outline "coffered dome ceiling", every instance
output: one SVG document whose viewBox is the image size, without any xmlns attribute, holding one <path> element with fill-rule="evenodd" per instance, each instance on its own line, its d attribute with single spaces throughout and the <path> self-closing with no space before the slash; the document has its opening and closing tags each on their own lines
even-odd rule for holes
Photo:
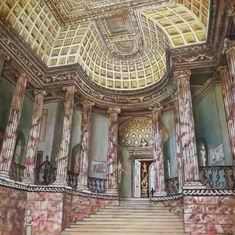
<svg viewBox="0 0 235 235">
<path fill-rule="evenodd" d="M 166 74 L 168 64 L 168 55 L 172 49 L 205 43 L 207 38 L 210 4 L 210 0 L 178 0 L 174 1 L 152 0 L 65 0 L 2 0 L 0 4 L 0 11 L 1 19 L 11 27 L 48 67 L 55 67 L 79 63 L 91 80 L 103 87 L 118 90 L 136 90 L 150 86 L 163 79 Z"/>
</svg>

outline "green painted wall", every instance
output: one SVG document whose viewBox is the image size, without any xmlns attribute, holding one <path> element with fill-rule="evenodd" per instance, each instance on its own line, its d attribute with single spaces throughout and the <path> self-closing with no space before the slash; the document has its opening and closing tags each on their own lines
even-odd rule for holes
<svg viewBox="0 0 235 235">
<path fill-rule="evenodd" d="M 57 153 L 58 153 L 61 139 L 63 124 L 64 108 L 62 100 L 57 103 L 56 117 L 55 122 L 54 137 L 52 150 L 51 155 L 51 161 L 54 167 L 55 166 L 56 166 L 55 160 Z"/>
<path fill-rule="evenodd" d="M 120 182 L 118 184 L 118 188 L 119 196 L 123 198 L 127 198 L 132 197 L 132 167 L 131 162 L 129 159 L 129 154 L 128 150 L 124 147 L 123 147 L 119 149 L 118 156 L 118 161 L 120 161 L 122 165 L 123 171 L 120 178 Z"/>
<path fill-rule="evenodd" d="M 69 157 L 69 169 L 73 169 L 73 164 L 75 160 L 75 158 L 80 151 L 80 144 L 81 132 L 81 128 L 82 112 L 79 110 L 75 109 L 73 113 L 72 128 L 72 132 L 71 141 Z"/>
<path fill-rule="evenodd" d="M 21 153 L 18 158 L 19 159 L 15 159 L 15 161 L 21 164 L 23 163 L 23 158 L 25 154 L 27 141 L 30 127 L 31 127 L 31 123 L 33 110 L 33 103 L 34 101 L 29 98 L 30 97 L 25 96 L 23 104 L 21 116 L 17 130 L 17 134 L 18 132 L 22 136 L 23 142 Z M 6 80 L 1 78 L 0 81 L 0 128 L 4 130 L 6 129 L 6 127 L 10 110 L 11 104 L 13 97 L 15 89 L 15 87 Z"/>
<path fill-rule="evenodd" d="M 224 106 L 222 94 L 220 86 L 211 84 L 211 86 L 205 95 L 193 103 L 193 107 L 195 124 L 196 138 L 205 138 L 208 148 L 208 165 L 212 165 L 210 154 L 209 155 L 210 150 L 223 143 L 223 148 L 225 156 L 224 160 L 213 165 L 228 165 L 232 164 L 231 151 L 229 141 L 228 131 L 226 122 Z"/>
<path fill-rule="evenodd" d="M 93 113 L 92 118 L 91 129 L 91 133 L 89 147 L 89 160 L 92 161 L 107 161 L 108 141 L 108 129 L 109 121 L 108 117 L 100 115 Z M 91 163 L 90 165 L 89 170 L 89 176 L 91 177 L 95 177 L 93 174 L 91 167 Z"/>
<path fill-rule="evenodd" d="M 175 119 L 174 110 L 169 111 L 164 113 L 163 114 L 161 119 L 163 124 L 164 124 L 167 129 L 169 136 L 169 138 L 165 144 L 164 142 L 163 151 L 164 156 L 165 176 L 167 178 L 172 178 L 177 177 L 177 168 L 176 153 L 176 149 L 175 142 L 176 144 L 175 135 Z M 168 157 L 170 160 L 170 176 L 169 174 L 167 165 L 167 161 Z"/>
</svg>

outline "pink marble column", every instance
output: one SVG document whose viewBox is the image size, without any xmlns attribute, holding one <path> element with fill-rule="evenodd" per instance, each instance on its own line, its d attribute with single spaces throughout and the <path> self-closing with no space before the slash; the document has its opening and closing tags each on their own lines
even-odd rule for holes
<svg viewBox="0 0 235 235">
<path fill-rule="evenodd" d="M 28 183 L 34 183 L 34 169 L 36 162 L 36 157 L 38 148 L 40 132 L 42 117 L 43 106 L 44 96 L 46 95 L 46 91 L 45 90 L 41 90 L 37 89 L 39 90 L 35 90 L 34 95 L 35 93 L 34 109 L 32 119 L 31 130 L 30 128 L 27 146 L 26 153 L 24 161 L 24 166 L 25 166 L 23 182 Z"/>
<path fill-rule="evenodd" d="M 178 101 L 176 98 L 175 103 L 175 110 L 174 108 L 175 114 L 175 123 L 176 141 L 176 150 L 177 168 L 178 176 L 179 188 L 179 192 L 182 192 L 183 186 L 183 157 L 181 141 L 180 125 L 179 110 Z"/>
<path fill-rule="evenodd" d="M 231 41 L 227 39 L 225 41 L 225 51 L 227 62 L 228 67 L 222 66 L 218 67 L 218 69 L 217 69 L 220 74 L 221 79 L 222 83 L 222 89 L 225 107 L 226 112 L 226 116 L 231 148 L 232 156 L 234 164 L 235 166 L 235 41 Z"/>
<path fill-rule="evenodd" d="M 118 115 L 121 111 L 120 108 L 116 107 L 117 108 L 111 108 L 108 110 L 109 116 L 109 121 L 108 140 L 108 147 L 107 166 L 107 193 L 112 194 L 118 194 L 117 187 L 117 162 L 118 142 Z"/>
<path fill-rule="evenodd" d="M 178 103 L 179 109 L 179 115 L 180 135 L 182 147 L 183 156 L 184 164 L 184 177 L 185 185 L 188 186 L 192 185 L 193 186 L 200 185 L 199 180 L 199 171 L 197 153 L 196 146 L 196 142 L 194 122 L 192 106 L 192 102 L 190 86 L 190 77 L 191 73 L 188 69 L 184 71 L 176 71 L 174 74 L 177 84 Z"/>
<path fill-rule="evenodd" d="M 56 180 L 53 184 L 58 185 L 67 185 L 66 177 L 67 177 L 68 158 L 72 127 L 72 120 L 74 104 L 74 95 L 76 90 L 74 86 L 63 87 L 64 91 L 65 89 L 64 107 L 64 111 L 63 126 L 61 140 L 60 144 L 59 151 L 56 158 L 57 165 Z"/>
<path fill-rule="evenodd" d="M 80 158 L 80 164 L 78 163 L 78 159 L 76 159 L 75 164 L 75 171 L 79 173 L 78 180 L 78 184 L 77 189 L 81 191 L 86 191 L 88 190 L 87 186 L 89 165 L 89 160 L 88 156 L 89 152 L 89 146 L 90 132 L 91 120 L 91 116 L 92 106 L 95 104 L 88 100 L 84 100 L 82 104 L 83 106 L 82 116 L 81 131 L 81 139 Z M 79 164 L 80 165 L 80 169 L 78 169 Z"/>
<path fill-rule="evenodd" d="M 11 108 L 8 119 L 8 123 L 6 128 L 5 135 L 0 156 L 0 176 L 9 178 L 9 173 L 10 167 L 13 157 L 15 145 L 17 134 L 16 135 L 17 128 L 20 118 L 23 104 L 26 87 L 27 82 L 28 78 L 27 74 L 23 73 L 19 77 L 17 82 L 13 99 L 11 104 Z"/>
<path fill-rule="evenodd" d="M 165 180 L 164 164 L 163 153 L 163 134 L 161 122 L 161 109 L 162 109 L 161 105 L 159 105 L 152 108 L 152 115 L 153 135 L 153 154 L 155 161 L 155 166 L 154 168 L 156 177 L 155 178 L 155 190 L 154 195 L 157 196 L 166 195 Z"/>
<path fill-rule="evenodd" d="M 226 66 L 220 66 L 216 69 L 220 74 L 222 86 L 222 91 L 225 107 L 228 130 L 229 134 L 232 157 L 235 166 L 235 88 L 235 83 L 234 79 L 230 76 L 228 69 Z"/>
</svg>

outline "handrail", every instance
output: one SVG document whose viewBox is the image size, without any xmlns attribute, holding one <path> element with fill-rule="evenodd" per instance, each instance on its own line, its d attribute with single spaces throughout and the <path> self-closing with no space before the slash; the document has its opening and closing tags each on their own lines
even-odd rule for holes
<svg viewBox="0 0 235 235">
<path fill-rule="evenodd" d="M 43 162 L 39 167 L 35 169 L 35 184 L 42 185 L 48 185 L 53 183 L 56 179 L 56 169 L 58 168 L 53 167 L 50 161 L 48 160 L 47 160 Z"/>
<path fill-rule="evenodd" d="M 96 193 L 105 193 L 106 191 L 106 186 L 107 180 L 105 179 L 96 178 L 92 177 L 88 177 L 88 188 L 91 192 Z"/>
<path fill-rule="evenodd" d="M 21 182 L 23 178 L 24 172 L 25 167 L 24 166 L 19 164 L 15 162 L 13 162 L 11 166 L 10 177 L 16 181 L 20 181 Z"/>
<path fill-rule="evenodd" d="M 221 189 L 235 189 L 235 183 L 234 170 L 234 166 L 204 166 L 199 168 L 201 182 L 205 185 L 210 188 Z"/>
</svg>

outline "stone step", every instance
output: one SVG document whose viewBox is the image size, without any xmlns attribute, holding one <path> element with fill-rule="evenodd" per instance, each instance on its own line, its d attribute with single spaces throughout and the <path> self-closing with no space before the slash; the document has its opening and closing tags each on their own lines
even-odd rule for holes
<svg viewBox="0 0 235 235">
<path fill-rule="evenodd" d="M 179 220 L 178 218 L 160 218 L 136 218 L 135 221 L 140 223 L 145 222 L 150 222 L 154 223 L 161 222 L 167 222 L 171 221 L 172 222 L 176 222 L 183 223 L 183 220 Z M 84 218 L 83 222 L 88 221 L 92 221 L 96 223 L 98 222 L 102 222 L 106 221 L 112 223 L 115 221 L 119 222 L 123 222 L 123 221 L 131 223 L 133 222 L 133 219 L 126 219 L 125 217 L 125 221 L 123 218 L 102 218 L 96 217 L 98 218 Z"/>
<path fill-rule="evenodd" d="M 92 232 L 86 232 L 74 231 L 76 232 L 70 231 L 65 231 L 60 234 L 62 235 L 190 235 L 190 233 L 174 232 L 170 232 L 166 231 L 160 232 L 161 233 L 155 231 L 153 232 L 148 232 L 143 234 L 143 232 L 123 232 L 115 231 L 109 232 L 101 231 L 103 232 L 98 231 Z"/>
<path fill-rule="evenodd" d="M 83 231 L 83 232 L 87 231 L 91 232 L 91 231 L 95 232 L 96 231 L 102 231 L 111 232 L 115 230 L 117 230 L 120 232 L 124 232 L 128 231 L 130 232 L 134 232 L 136 231 L 145 233 L 146 232 L 151 231 L 160 232 L 164 231 L 173 232 L 177 231 L 178 232 L 184 232 L 183 225 L 182 228 L 168 227 L 165 226 L 161 227 L 150 227 L 152 228 L 144 227 L 122 227 L 118 226 L 114 227 L 104 227 L 106 226 L 100 227 L 84 227 L 80 226 L 78 227 L 70 227 L 65 229 L 65 231 Z"/>
<path fill-rule="evenodd" d="M 160 225 L 167 226 L 165 225 L 174 226 L 183 226 L 183 224 L 178 222 L 182 222 L 181 221 L 175 220 L 170 220 L 172 221 L 166 220 L 158 220 L 152 221 L 154 220 L 148 221 L 130 221 L 132 222 L 128 221 L 118 220 L 120 221 L 114 220 L 109 221 L 101 220 L 97 221 L 93 220 L 85 220 L 83 221 L 75 223 L 77 224 L 73 224 L 70 226 L 79 225 L 83 225 L 94 226 L 98 225 L 104 226 L 108 225 L 112 226 L 121 225 L 123 226 L 128 225 L 133 225 L 150 226 L 154 224 L 154 226 L 162 226 Z"/>
<path fill-rule="evenodd" d="M 121 226 L 121 228 L 143 228 L 143 226 L 145 226 L 149 229 L 155 229 L 156 231 L 156 227 L 159 228 L 165 228 L 169 226 L 171 226 L 171 228 L 178 228 L 182 229 L 184 228 L 182 224 L 176 223 L 170 223 L 172 222 L 164 223 L 153 223 L 149 222 L 147 223 L 126 223 L 122 223 L 116 224 L 118 223 L 105 223 L 101 224 L 97 223 L 87 223 L 73 224 L 69 227 L 72 228 L 85 228 L 83 227 L 90 228 L 104 228 L 102 227 L 109 228 L 120 228 L 120 224 Z"/>
<path fill-rule="evenodd" d="M 129 200 L 121 201 L 121 206 L 107 206 L 101 209 L 94 215 L 90 215 L 83 220 L 73 224 L 60 234 L 63 235 L 185 235 L 189 233 L 184 233 L 184 227 L 183 220 L 173 213 L 168 210 L 163 204 L 150 205 L 149 200 L 145 199 L 127 199 Z"/>
</svg>

